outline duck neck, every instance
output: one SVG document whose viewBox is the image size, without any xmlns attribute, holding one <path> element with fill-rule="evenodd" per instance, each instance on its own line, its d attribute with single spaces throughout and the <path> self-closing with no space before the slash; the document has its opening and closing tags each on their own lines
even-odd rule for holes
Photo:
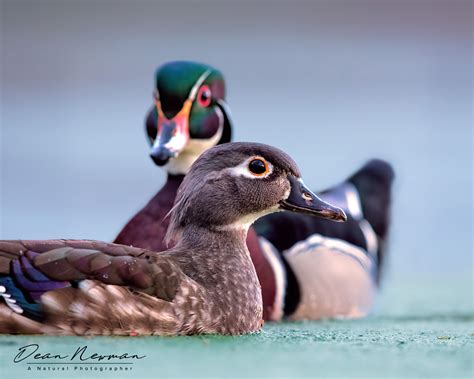
<svg viewBox="0 0 474 379">
<path fill-rule="evenodd" d="M 228 229 L 211 228 L 191 225 L 183 229 L 180 244 L 187 248 L 196 249 L 196 247 L 207 246 L 207 249 L 199 249 L 205 253 L 206 253 L 210 250 L 226 248 L 219 255 L 232 254 L 233 254 L 233 251 L 244 254 L 250 261 L 250 255 L 246 243 L 248 228 Z"/>
<path fill-rule="evenodd" d="M 158 218 L 161 211 L 165 214 L 170 210 L 174 202 L 178 189 L 184 178 L 184 175 L 176 175 L 168 174 L 167 180 L 164 185 L 148 203 L 148 211 L 151 211 L 153 215 L 154 213 Z"/>
<path fill-rule="evenodd" d="M 242 229 L 220 230 L 211 230 L 207 228 L 188 226 L 183 230 L 181 239 L 178 246 L 177 259 L 183 272 L 197 283 L 206 289 L 208 297 L 207 305 L 213 310 L 221 315 L 221 324 L 226 333 L 234 333 L 239 334 L 246 331 L 260 329 L 262 317 L 262 294 L 260 284 L 246 244 L 246 238 L 247 230 Z M 183 249 L 178 249 L 180 244 Z"/>
<path fill-rule="evenodd" d="M 171 191 L 177 192 L 177 191 L 183 180 L 185 175 L 181 174 L 176 175 L 168 173 L 167 180 L 164 186 L 163 186 L 162 190 Z"/>
<path fill-rule="evenodd" d="M 229 280 L 229 271 L 234 270 L 241 272 L 245 272 L 246 280 L 253 282 L 258 283 L 257 275 L 246 244 L 247 229 L 231 230 L 212 230 L 197 226 L 187 226 L 182 232 L 180 241 L 176 248 L 181 251 L 187 251 L 187 260 L 193 262 L 190 268 L 193 277 L 196 273 L 198 277 L 202 275 L 202 278 L 207 278 L 211 270 L 215 279 L 222 276 L 221 280 Z"/>
</svg>

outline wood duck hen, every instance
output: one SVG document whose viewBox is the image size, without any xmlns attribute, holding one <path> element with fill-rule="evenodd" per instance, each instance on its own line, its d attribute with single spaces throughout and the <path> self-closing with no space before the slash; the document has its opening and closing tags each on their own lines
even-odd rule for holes
<svg viewBox="0 0 474 379">
<path fill-rule="evenodd" d="M 303 213 L 343 222 L 347 218 L 342 210 L 321 200 L 303 185 L 299 169 L 291 158 L 280 150 L 266 145 L 247 143 L 230 143 L 211 148 L 197 159 L 181 184 L 171 214 L 166 239 L 177 241 L 173 248 L 159 253 L 139 248 L 101 242 L 56 240 L 46 241 L 0 241 L 0 333 L 14 333 L 100 335 L 136 333 L 166 335 L 219 333 L 224 334 L 239 334 L 258 331 L 262 324 L 262 304 L 261 289 L 246 243 L 246 235 L 250 224 L 263 215 L 283 210 Z"/>
<path fill-rule="evenodd" d="M 389 224 L 390 191 L 393 178 L 392 168 L 385 161 L 373 160 L 339 185 L 318 194 L 321 198 L 335 202 L 346 211 L 349 220 L 345 223 L 337 224 L 302 215 L 280 213 L 261 218 L 248 233 L 247 244 L 261 284 L 264 307 L 264 318 L 268 320 L 279 320 L 286 316 L 295 319 L 315 319 L 331 317 L 361 317 L 370 311 L 380 274 L 385 242 Z M 166 248 L 164 241 L 168 220 L 165 216 L 171 208 L 178 188 L 193 161 L 209 147 L 231 140 L 231 118 L 225 99 L 225 82 L 221 73 L 213 67 L 196 62 L 169 62 L 158 69 L 156 75 L 155 104 L 146 117 L 146 130 L 151 147 L 150 156 L 157 165 L 163 167 L 168 173 L 166 184 L 125 226 L 114 242 L 155 250 L 162 250 Z M 325 257 L 328 252 L 336 252 L 329 258 Z M 345 280 L 348 276 L 353 278 L 352 282 Z M 322 298 L 331 302 L 322 304 Z M 319 270 L 323 271 L 325 275 L 319 275 Z"/>
</svg>

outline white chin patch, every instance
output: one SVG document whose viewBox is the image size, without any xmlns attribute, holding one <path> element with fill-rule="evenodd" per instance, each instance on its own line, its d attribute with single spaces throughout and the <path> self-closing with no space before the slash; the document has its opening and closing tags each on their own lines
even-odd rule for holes
<svg viewBox="0 0 474 379">
<path fill-rule="evenodd" d="M 185 135 L 181 133 L 178 133 L 170 139 L 167 143 L 162 146 L 176 155 L 178 154 L 176 153 L 184 149 L 188 141 L 186 135 Z M 159 139 L 156 139 L 153 145 L 153 148 L 158 148 L 160 147 L 160 143 Z"/>
<path fill-rule="evenodd" d="M 208 139 L 190 139 L 184 150 L 175 158 L 171 158 L 169 161 L 164 167 L 169 174 L 187 174 L 192 165 L 203 152 L 217 145 L 222 136 L 224 127 L 223 122 L 223 116 L 219 108 L 217 108 L 217 113 L 222 121 L 220 122 L 220 126 L 215 135 Z"/>
<path fill-rule="evenodd" d="M 247 231 L 252 224 L 258 219 L 272 213 L 279 211 L 279 207 L 280 206 L 276 205 L 272 207 L 260 212 L 251 213 L 244 216 L 231 224 L 221 226 L 217 229 L 222 230 L 242 230 Z"/>
</svg>

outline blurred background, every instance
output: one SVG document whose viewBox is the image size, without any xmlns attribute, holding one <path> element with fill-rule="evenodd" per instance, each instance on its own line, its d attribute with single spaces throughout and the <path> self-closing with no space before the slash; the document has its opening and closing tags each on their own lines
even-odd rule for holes
<svg viewBox="0 0 474 379">
<path fill-rule="evenodd" d="M 389 309 L 419 309 L 428 296 L 438 312 L 455 309 L 472 312 L 473 240 L 472 137 L 472 1 L 336 1 L 290 2 L 170 1 L 1 1 L 1 198 L 0 239 L 82 238 L 112 240 L 125 222 L 159 190 L 166 175 L 150 161 L 144 130 L 144 115 L 152 104 L 154 70 L 164 62 L 180 59 L 202 61 L 222 70 L 227 80 L 228 102 L 232 110 L 235 129 L 234 140 L 266 142 L 288 151 L 301 166 L 307 184 L 319 190 L 343 180 L 369 158 L 378 157 L 393 163 L 397 177 L 394 188 L 393 221 L 382 308 Z"/>
</svg>

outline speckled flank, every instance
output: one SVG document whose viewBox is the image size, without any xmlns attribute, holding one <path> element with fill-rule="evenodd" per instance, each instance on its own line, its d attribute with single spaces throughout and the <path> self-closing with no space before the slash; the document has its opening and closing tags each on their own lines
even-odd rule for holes
<svg viewBox="0 0 474 379">
<path fill-rule="evenodd" d="M 33 250 L 41 252 L 30 262 L 54 280 L 73 280 L 79 276 L 87 276 L 92 279 L 82 280 L 78 286 L 67 285 L 63 288 L 43 293 L 40 298 L 44 319 L 38 322 L 17 313 L 2 304 L 0 312 L 0 333 L 41 333 L 50 334 L 107 335 L 154 334 L 165 335 L 210 333 L 239 334 L 258 330 L 262 323 L 262 303 L 259 283 L 245 244 L 245 234 L 235 235 L 235 240 L 229 244 L 229 233 L 213 235 L 200 231 L 200 237 L 192 236 L 192 243 L 184 242 L 168 252 L 157 255 L 145 250 L 89 241 L 48 241 L 46 246 L 42 241 L 18 241 L 0 242 L 0 261 L 11 260 L 16 251 L 18 259 Z M 208 243 L 198 241 L 202 237 L 207 241 L 213 240 L 210 250 L 198 250 Z M 39 261 L 42 255 L 49 257 L 43 262 Z M 209 260 L 209 254 L 217 259 Z M 97 261 L 102 261 L 99 268 Z M 62 250 L 66 245 L 67 251 Z"/>
</svg>

